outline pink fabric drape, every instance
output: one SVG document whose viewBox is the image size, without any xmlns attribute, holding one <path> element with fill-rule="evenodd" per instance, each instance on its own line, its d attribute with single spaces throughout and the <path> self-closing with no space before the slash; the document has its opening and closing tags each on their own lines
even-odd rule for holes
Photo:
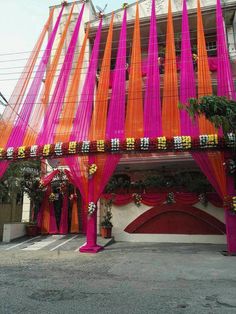
<svg viewBox="0 0 236 314">
<path fill-rule="evenodd" d="M 96 38 L 94 44 L 89 67 L 85 80 L 79 104 L 74 121 L 73 127 L 70 138 L 71 141 L 78 140 L 76 141 L 88 139 L 89 128 L 91 123 L 91 118 L 93 106 L 94 99 L 94 95 L 96 83 L 96 75 L 98 60 L 102 26 L 102 20 L 101 20 L 97 31 Z M 88 193 L 87 180 L 88 156 L 87 158 L 86 156 L 81 158 L 73 157 L 66 158 L 66 162 L 69 167 L 73 177 L 74 182 L 76 186 L 80 191 L 82 197 L 83 203 L 87 207 L 88 200 L 87 197 Z M 87 225 L 83 214 L 83 226 Z"/>
<path fill-rule="evenodd" d="M 55 38 L 60 22 L 64 6 L 63 6 L 58 17 L 55 25 L 51 34 L 47 45 L 40 63 L 34 77 L 27 95 L 25 99 L 17 119 L 7 142 L 6 147 L 10 147 L 12 146 L 16 147 L 22 145 L 27 129 L 30 117 L 32 111 L 39 93 L 42 82 L 43 77 L 50 57 L 52 48 Z M 0 169 L 0 179 L 5 172 L 10 162 L 9 161 L 1 162 Z"/>
<path fill-rule="evenodd" d="M 59 233 L 62 234 L 67 234 L 68 232 L 68 196 L 66 192 L 64 195 L 63 193 L 63 201 L 61 215 L 60 222 Z"/>
<path fill-rule="evenodd" d="M 41 184 L 47 188 L 44 199 L 39 210 L 37 217 L 37 224 L 40 229 L 41 229 L 43 224 L 43 220 L 45 219 L 45 212 L 49 211 L 49 215 L 48 219 L 49 221 L 48 228 L 47 232 L 51 234 L 58 233 L 58 230 L 56 221 L 54 208 L 53 203 L 49 203 L 49 196 L 51 192 L 51 187 L 49 187 L 49 185 L 52 181 L 55 176 L 59 173 L 59 170 L 55 170 L 43 178 L 41 178 Z"/>
<path fill-rule="evenodd" d="M 38 137 L 37 142 L 38 145 L 42 145 L 46 143 L 53 143 L 54 134 L 62 108 L 68 84 L 73 62 L 74 54 L 76 49 L 76 45 L 82 20 L 84 9 L 85 4 L 83 4 L 82 8 L 78 17 L 70 42 L 66 55 L 63 65 L 61 69 L 59 77 L 51 100 L 46 112 L 44 121 L 41 132 Z M 69 106 L 71 104 L 64 104 Z"/>
<path fill-rule="evenodd" d="M 220 0 L 217 0 L 216 20 L 217 36 L 217 59 L 218 63 L 217 64 L 218 69 L 217 76 L 217 92 L 218 96 L 225 96 L 231 99 L 236 99 L 236 94 L 233 79 L 231 68 L 226 40 L 224 25 Z"/>
<path fill-rule="evenodd" d="M 96 76 L 98 61 L 98 57 L 101 37 L 102 23 L 102 18 L 101 20 L 98 29 L 89 65 L 87 74 L 82 93 L 81 92 L 81 97 L 74 121 L 73 127 L 70 138 L 71 141 L 76 141 L 88 139 L 89 127 L 90 127 L 94 96 L 96 81 Z"/>
<path fill-rule="evenodd" d="M 180 102 L 185 105 L 188 104 L 189 98 L 196 98 L 196 88 L 192 56 L 189 28 L 187 7 L 186 0 L 184 0 L 183 3 L 182 28 L 181 54 L 180 71 Z M 197 136 L 199 132 L 196 122 L 194 125 L 186 110 L 180 110 L 181 128 L 181 134 L 187 136 Z"/>
<path fill-rule="evenodd" d="M 164 193 L 142 193 L 141 196 L 141 203 L 146 205 L 149 206 L 155 206 L 163 204 L 166 201 L 168 193 L 166 192 L 162 192 Z M 113 204 L 117 206 L 123 206 L 128 204 L 132 202 L 134 202 L 134 197 L 133 193 L 129 193 L 127 194 L 119 194 L 121 195 L 115 194 L 104 194 L 103 193 L 102 198 L 107 199 L 112 199 Z M 181 192 L 175 192 L 174 195 L 175 202 L 180 204 L 191 205 L 195 204 L 199 202 L 199 195 L 195 193 Z M 216 193 L 207 193 L 206 197 L 208 201 L 217 207 L 222 207 L 222 201 L 221 201 Z"/>
<path fill-rule="evenodd" d="M 214 188 L 215 190 L 222 199 L 223 197 L 223 196 L 217 182 L 215 175 L 214 170 L 213 170 L 207 154 L 206 152 L 193 152 L 192 155 L 198 165 L 203 173 Z"/>
<path fill-rule="evenodd" d="M 29 83 L 31 76 L 39 55 L 43 43 L 53 17 L 54 9 L 52 9 L 49 16 L 47 21 L 34 47 L 26 64 L 23 69 L 22 73 L 20 76 L 8 102 L 8 106 L 6 106 L 2 114 L 2 119 L 5 125 L 7 124 L 13 124 L 17 116 L 21 104 Z M 4 125 L 0 125 L 0 133 L 4 130 Z M 2 146 L 2 142 L 0 145 Z"/>
<path fill-rule="evenodd" d="M 50 218 L 49 230 L 49 234 L 56 234 L 58 233 L 58 229 L 56 221 L 54 206 L 54 204 L 49 202 Z"/>
<path fill-rule="evenodd" d="M 125 112 L 126 72 L 126 32 L 127 14 L 125 9 L 120 36 L 114 79 L 114 86 L 111 97 L 107 121 L 106 138 L 110 139 L 115 138 L 120 139 L 124 138 Z M 120 159 L 120 155 L 108 155 L 105 161 L 101 160 L 101 167 L 103 164 L 103 170 L 101 174 L 101 180 L 99 181 L 100 187 L 95 189 L 96 179 L 94 178 L 89 179 L 88 184 L 88 201 L 96 204 L 103 190 L 114 170 L 117 164 Z M 88 219 L 87 224 L 87 235 L 86 244 L 80 248 L 80 252 L 97 252 L 102 248 L 97 243 L 97 209 Z M 89 155 L 89 163 L 99 162 L 99 158 L 96 161 L 96 157 Z"/>
<path fill-rule="evenodd" d="M 126 89 L 126 38 L 127 32 L 126 28 L 127 24 L 127 13 L 125 9 L 124 13 L 121 31 L 120 34 L 119 45 L 115 70 L 114 81 L 114 86 L 112 90 L 111 100 L 110 103 L 107 120 L 106 137 L 108 139 L 115 138 L 119 140 L 124 138 L 125 119 Z M 96 201 L 97 201 L 103 191 L 105 187 L 116 167 L 122 155 L 116 154 L 112 155 L 108 155 L 104 168 L 103 177 L 103 182 L 98 193 L 95 197 Z"/>
<path fill-rule="evenodd" d="M 152 0 L 152 8 L 150 28 L 149 41 L 148 55 L 147 64 L 147 75 L 146 88 L 144 108 L 144 133 L 145 137 L 154 137 L 162 135 L 161 114 L 161 110 L 160 87 L 160 77 L 158 65 L 158 51 L 157 28 L 156 21 L 155 0 Z"/>
<path fill-rule="evenodd" d="M 55 38 L 60 22 L 64 6 L 63 6 L 58 17 L 55 25 L 51 34 L 46 48 L 40 63 L 37 70 L 29 91 L 23 104 L 18 118 L 13 129 L 8 141 L 7 147 L 15 146 L 19 146 L 22 144 L 32 110 L 38 95 L 42 84 L 42 80 L 46 70 L 47 65 L 51 55 L 51 52 Z"/>
<path fill-rule="evenodd" d="M 52 180 L 59 172 L 59 170 L 57 169 L 53 171 L 48 175 L 42 178 L 41 179 L 41 184 L 44 186 L 46 186 L 50 184 Z"/>
</svg>

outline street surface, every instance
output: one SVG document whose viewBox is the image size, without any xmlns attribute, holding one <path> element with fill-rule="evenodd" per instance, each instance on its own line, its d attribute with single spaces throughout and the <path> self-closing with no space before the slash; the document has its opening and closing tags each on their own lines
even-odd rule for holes
<svg viewBox="0 0 236 314">
<path fill-rule="evenodd" d="M 94 255 L 79 253 L 77 249 L 84 242 L 84 238 L 71 236 L 63 237 L 53 237 L 49 236 L 30 240 L 26 239 L 9 244 L 0 244 L 0 314 L 25 313 L 56 314 L 85 313 L 110 313 L 115 314 L 132 313 L 137 314 L 142 313 L 169 314 L 176 313 L 199 314 L 204 313 L 221 314 L 236 314 L 236 257 L 223 256 L 222 252 L 226 249 L 224 245 L 133 243 L 115 243 L 107 247 L 103 252 Z"/>
</svg>

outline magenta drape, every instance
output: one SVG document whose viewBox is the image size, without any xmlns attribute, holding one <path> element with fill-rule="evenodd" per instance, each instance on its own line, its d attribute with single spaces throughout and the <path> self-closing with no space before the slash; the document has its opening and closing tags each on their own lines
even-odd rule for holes
<svg viewBox="0 0 236 314">
<path fill-rule="evenodd" d="M 192 155 L 198 165 L 203 173 L 211 184 L 220 197 L 223 199 L 223 196 L 220 188 L 218 183 L 213 169 L 210 161 L 206 152 L 193 152 Z"/>
<path fill-rule="evenodd" d="M 233 79 L 229 57 L 228 51 L 228 47 L 226 41 L 226 37 L 222 12 L 220 0 L 217 0 L 216 18 L 217 38 L 217 62 L 218 60 L 217 66 L 218 70 L 217 73 L 217 92 L 218 96 L 225 96 L 231 99 L 236 99 L 236 94 Z"/>
<path fill-rule="evenodd" d="M 46 197 L 45 197 L 41 205 L 37 214 L 36 221 L 37 221 L 37 225 L 41 231 L 42 224 L 43 214 L 43 210 L 45 206 L 46 201 Z"/>
<path fill-rule="evenodd" d="M 106 138 L 108 139 L 115 138 L 120 139 L 124 138 L 125 112 L 126 75 L 126 33 L 127 13 L 125 9 L 120 35 L 118 51 L 117 55 L 114 79 L 114 84 L 112 92 L 107 121 Z M 88 180 L 88 201 L 96 204 L 103 190 L 114 170 L 120 158 L 119 154 L 115 155 L 107 155 L 101 176 L 100 185 L 99 189 L 95 188 L 95 177 Z M 88 219 L 87 224 L 87 235 L 86 244 L 80 248 L 80 252 L 97 252 L 102 248 L 97 243 L 97 209 Z M 96 158 L 90 155 L 89 158 L 89 163 L 91 164 L 95 162 Z"/>
<path fill-rule="evenodd" d="M 188 104 L 189 98 L 196 98 L 196 88 L 192 55 L 189 28 L 187 7 L 186 0 L 183 0 L 182 26 L 181 54 L 180 73 L 180 102 L 185 105 Z M 187 136 L 197 136 L 199 132 L 197 125 L 197 123 L 193 124 L 193 122 L 189 116 L 188 112 L 185 110 L 180 110 L 181 128 L 181 134 Z"/>
<path fill-rule="evenodd" d="M 40 63 L 37 70 L 29 91 L 23 104 L 18 118 L 13 129 L 8 141 L 7 147 L 15 146 L 16 147 L 21 145 L 23 141 L 27 128 L 30 116 L 31 113 L 36 100 L 39 93 L 42 82 L 43 77 L 45 73 L 47 65 L 51 55 L 51 52 L 55 38 L 60 22 L 64 6 L 63 6 L 58 17 L 55 25 L 51 34 L 46 48 Z"/>
<path fill-rule="evenodd" d="M 49 202 L 50 216 L 49 230 L 49 234 L 56 234 L 58 233 L 58 229 L 56 221 L 54 206 L 55 205 L 51 202 L 50 204 Z"/>
<path fill-rule="evenodd" d="M 27 129 L 30 117 L 32 111 L 39 93 L 42 82 L 51 53 L 52 48 L 55 38 L 60 22 L 64 6 L 63 6 L 58 17 L 55 25 L 51 34 L 46 48 L 35 75 L 23 104 L 22 105 L 20 112 L 7 142 L 6 147 L 12 147 L 12 146 L 16 147 L 22 145 Z M 0 179 L 5 172 L 9 164 L 9 161 L 1 162 L 0 171 Z"/>
<path fill-rule="evenodd" d="M 46 187 L 47 187 L 43 201 L 40 207 L 39 211 L 37 215 L 37 225 L 41 230 L 43 218 L 43 213 L 47 205 L 48 206 L 49 206 L 50 213 L 49 224 L 49 232 L 50 234 L 59 232 L 58 231 L 58 230 L 56 222 L 54 207 L 52 203 L 49 203 L 48 199 L 51 192 L 51 188 L 47 186 L 51 183 L 53 179 L 59 172 L 58 168 L 48 175 L 44 176 L 46 177 L 41 178 L 41 184 Z"/>
<path fill-rule="evenodd" d="M 156 21 L 155 0 L 152 0 L 152 7 L 150 27 L 149 42 L 148 54 L 147 65 L 147 70 L 146 89 L 144 107 L 144 137 L 154 137 L 162 135 L 161 114 L 161 109 L 160 86 L 160 78 L 158 62 L 158 49 L 157 28 Z"/>
<path fill-rule="evenodd" d="M 120 36 L 118 52 L 117 56 L 112 93 L 107 120 L 107 124 L 106 139 L 114 138 L 118 138 L 119 139 L 124 138 L 125 113 L 125 108 L 124 103 L 125 105 L 126 89 L 126 25 L 127 13 L 125 9 L 123 20 Z"/>
<path fill-rule="evenodd" d="M 106 137 L 108 139 L 123 139 L 125 135 L 124 136 L 125 118 L 125 107 L 126 101 L 125 97 L 126 91 L 126 35 L 127 13 L 125 9 L 124 13 L 121 31 L 120 34 L 118 51 L 114 77 L 114 86 L 112 90 L 111 100 L 110 102 L 107 120 Z M 105 187 L 114 171 L 122 155 L 116 154 L 111 154 L 107 156 L 104 168 L 103 175 L 103 181 L 97 195 L 94 195 L 96 201 L 98 200 Z"/>
<path fill-rule="evenodd" d="M 44 122 L 42 126 L 42 129 L 38 137 L 37 142 L 38 145 L 42 145 L 46 143 L 53 143 L 54 134 L 62 108 L 69 80 L 73 62 L 74 55 L 75 51 L 83 15 L 84 9 L 85 4 L 83 4 L 82 8 L 78 17 L 70 42 L 60 73 L 52 98 L 46 112 Z M 66 104 L 64 105 L 68 106 L 71 104 Z"/>
<path fill-rule="evenodd" d="M 44 186 L 46 186 L 50 184 L 52 180 L 59 172 L 59 170 L 57 169 L 53 171 L 50 173 L 51 174 L 44 176 L 46 177 L 41 178 L 41 184 Z"/>
<path fill-rule="evenodd" d="M 92 53 L 89 67 L 82 92 L 81 97 L 79 104 L 74 121 L 73 127 L 70 138 L 71 141 L 78 141 L 88 139 L 88 134 L 91 121 L 92 110 L 93 108 L 94 94 L 96 82 L 96 72 L 97 68 L 99 51 L 101 37 L 102 23 L 101 19 L 99 26 L 96 36 Z M 82 170 L 79 163 L 78 157 L 70 157 L 66 159 L 67 166 L 69 166 L 75 183 L 77 188 L 79 189 L 84 202 L 86 202 L 85 192 L 84 187 L 82 180 L 83 175 L 80 174 Z"/>
<path fill-rule="evenodd" d="M 82 91 L 80 100 L 74 121 L 73 128 L 71 133 L 70 140 L 84 140 L 88 139 L 89 135 L 89 126 L 90 128 L 94 99 L 94 95 L 96 83 L 96 77 L 98 61 L 102 27 L 102 20 L 101 18 L 97 32 L 90 60 L 90 62 L 84 85 Z M 88 189 L 87 184 L 87 173 L 86 173 L 88 166 L 88 157 L 83 157 L 79 159 L 76 157 L 70 157 L 66 159 L 66 162 L 69 167 L 72 174 L 75 185 L 80 191 L 82 198 L 83 205 L 84 203 L 87 208 L 87 199 L 88 191 L 85 189 Z M 83 219 L 83 227 L 87 224 Z"/>
<path fill-rule="evenodd" d="M 74 121 L 73 127 L 70 138 L 71 141 L 77 141 L 84 140 L 88 139 L 89 127 L 90 127 L 92 111 L 93 107 L 94 95 L 96 83 L 96 77 L 98 61 L 99 50 L 101 37 L 102 24 L 102 20 L 101 18 L 97 32 L 91 57 L 86 78 L 81 95 L 81 98 L 79 104 Z"/>
<path fill-rule="evenodd" d="M 15 87 L 8 102 L 8 106 L 6 106 L 2 114 L 2 120 L 7 123 L 14 123 L 15 120 L 19 111 L 20 106 L 25 95 L 25 91 L 26 91 L 34 68 L 36 63 L 44 41 L 44 39 L 48 31 L 51 21 L 53 17 L 54 10 L 52 9 L 49 16 L 47 21 L 34 47 L 26 64 L 23 69 L 22 73 L 19 78 Z M 2 131 L 2 128 L 0 128 L 0 131 Z"/>
<path fill-rule="evenodd" d="M 155 206 L 163 204 L 166 201 L 168 193 L 167 192 L 163 192 L 161 193 L 144 193 L 140 194 L 141 196 L 141 203 L 148 206 Z M 123 206 L 128 204 L 132 202 L 134 202 L 134 197 L 133 193 L 129 193 L 127 194 L 104 194 L 103 193 L 102 198 L 107 199 L 112 199 L 112 203 L 117 206 Z M 181 192 L 175 192 L 174 195 L 175 202 L 180 204 L 191 205 L 195 204 L 199 202 L 199 195 L 195 193 Z M 222 207 L 222 201 L 221 201 L 216 193 L 207 193 L 206 197 L 208 201 L 217 207 Z"/>
<path fill-rule="evenodd" d="M 66 192 L 64 195 L 63 193 L 63 201 L 61 215 L 60 222 L 59 233 L 62 234 L 67 234 L 68 232 L 68 196 Z"/>
</svg>

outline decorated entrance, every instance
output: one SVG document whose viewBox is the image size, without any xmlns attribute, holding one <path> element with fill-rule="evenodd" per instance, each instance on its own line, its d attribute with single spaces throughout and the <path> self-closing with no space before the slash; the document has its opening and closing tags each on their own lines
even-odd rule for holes
<svg viewBox="0 0 236 314">
<path fill-rule="evenodd" d="M 203 98 L 213 94 L 212 79 L 209 67 L 200 2 L 198 1 L 196 13 L 197 42 L 196 55 L 193 59 L 186 1 L 183 2 L 180 56 L 176 55 L 171 1 L 168 2 L 168 10 L 164 60 L 160 61 L 155 0 L 151 4 L 151 14 L 145 72 L 142 67 L 142 35 L 139 28 L 141 22 L 138 2 L 136 6 L 131 53 L 127 55 L 128 48 L 127 44 L 129 8 L 125 3 L 122 10 L 122 22 L 119 28 L 119 38 L 116 52 L 113 48 L 115 27 L 114 26 L 115 14 L 109 15 L 109 27 L 103 27 L 107 19 L 100 18 L 96 31 L 90 29 L 90 24 L 86 24 L 86 29 L 76 55 L 76 46 L 79 34 L 83 31 L 82 25 L 87 2 L 83 0 L 64 58 L 62 53 L 75 5 L 71 6 L 57 43 L 55 40 L 64 10 L 68 9 L 64 2 L 50 33 L 46 48 L 37 67 L 36 61 L 42 48 L 43 40 L 52 22 L 54 13 L 53 9 L 30 57 L 23 73 L 3 114 L 0 126 L 2 136 L 0 140 L 0 176 L 2 176 L 11 162 L 26 159 L 63 159 L 64 172 L 68 179 L 80 192 L 83 205 L 86 212 L 86 222 L 85 226 L 87 238 L 85 245 L 80 248 L 81 252 L 99 252 L 102 248 L 97 243 L 97 204 L 103 193 L 104 189 L 122 158 L 132 159 L 147 156 L 151 159 L 171 152 L 173 156 L 166 154 L 166 160 L 178 154 L 188 154 L 192 157 L 224 203 L 228 253 L 236 252 L 236 220 L 234 202 L 235 193 L 234 178 L 228 175 L 226 168 L 233 156 L 235 145 L 235 131 L 230 124 L 226 131 L 223 123 L 217 125 L 221 128 L 216 129 L 217 123 L 213 124 L 206 113 L 199 112 L 193 123 L 186 109 L 179 109 L 179 102 L 189 110 L 192 98 L 197 99 L 198 109 L 203 104 L 208 109 L 215 105 L 211 98 Z M 227 47 L 220 0 L 217 0 L 216 13 L 217 57 L 217 95 L 226 97 L 218 99 L 229 107 L 236 96 Z M 60 225 L 57 224 L 53 203 L 55 199 L 49 184 L 57 171 L 41 179 L 41 184 L 45 187 L 47 196 L 44 200 L 37 218 L 43 233 L 66 233 L 69 227 L 68 218 L 68 190 L 61 185 L 62 203 Z M 76 217 L 76 193 L 72 190 L 72 210 L 70 226 L 72 232 L 79 232 L 78 217 Z M 92 30 L 96 34 L 91 45 L 91 55 L 86 60 L 86 49 Z M 107 32 L 106 40 L 102 42 L 103 30 Z M 61 68 L 58 64 L 62 57 L 63 61 Z M 115 69 L 110 69 L 115 59 Z M 84 61 L 87 65 L 84 74 Z M 176 60 L 180 60 L 178 68 Z M 52 54 L 54 44 L 56 48 Z"/>
</svg>

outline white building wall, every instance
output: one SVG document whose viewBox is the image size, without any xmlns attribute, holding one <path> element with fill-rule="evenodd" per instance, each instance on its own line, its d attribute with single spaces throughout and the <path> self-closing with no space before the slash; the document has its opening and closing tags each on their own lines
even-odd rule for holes
<svg viewBox="0 0 236 314">
<path fill-rule="evenodd" d="M 143 204 L 138 208 L 133 202 L 123 206 L 112 206 L 112 213 L 113 217 L 112 220 L 113 226 L 112 233 L 116 241 L 141 242 L 162 242 L 185 243 L 209 243 L 226 244 L 226 235 L 202 235 L 162 234 L 130 234 L 124 231 L 125 228 L 138 217 L 145 212 L 154 206 L 147 206 Z M 218 208 L 209 203 L 207 207 L 205 207 L 200 203 L 198 203 L 193 206 L 211 215 L 216 218 L 222 222 L 224 222 L 224 211 L 222 208 Z"/>
<path fill-rule="evenodd" d="M 152 15 L 151 14 L 152 0 L 139 0 L 139 9 L 140 19 L 145 18 Z M 168 12 L 168 0 L 156 0 L 156 11 L 157 17 L 161 15 L 166 15 Z M 136 5 L 136 1 L 134 1 L 133 4 L 129 5 L 127 11 L 127 19 L 132 21 L 135 17 Z M 172 10 L 173 14 L 178 12 L 182 12 L 182 4 L 183 4 L 182 0 L 172 0 Z M 216 0 L 200 0 L 201 8 L 213 6 L 216 6 Z M 123 9 L 118 9 L 120 10 L 115 11 L 114 23 L 121 23 L 123 16 Z M 188 10 L 196 10 L 197 6 L 197 0 L 188 0 L 187 2 Z M 104 25 L 109 24 L 111 16 L 111 14 L 107 14 L 104 20 Z M 234 4 L 236 0 L 224 0 L 223 3 L 225 5 L 230 4 Z M 98 21 L 93 21 L 91 25 L 93 27 L 98 25 Z M 122 7 L 122 1 L 121 4 Z"/>
</svg>

